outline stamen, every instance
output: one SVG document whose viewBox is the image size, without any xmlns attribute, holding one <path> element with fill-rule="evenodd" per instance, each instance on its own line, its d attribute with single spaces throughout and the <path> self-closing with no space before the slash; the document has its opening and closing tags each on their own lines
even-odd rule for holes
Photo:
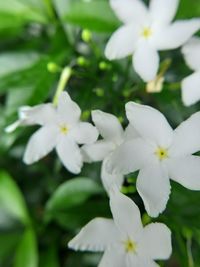
<svg viewBox="0 0 200 267">
<path fill-rule="evenodd" d="M 135 242 L 129 239 L 128 240 L 124 242 L 125 250 L 127 253 L 136 253 L 136 250 L 137 246 Z"/>
<path fill-rule="evenodd" d="M 142 36 L 146 39 L 147 39 L 152 36 L 153 33 L 150 27 L 144 27 L 141 33 Z"/>
<path fill-rule="evenodd" d="M 168 150 L 164 148 L 159 147 L 155 152 L 156 156 L 160 159 L 158 160 L 162 160 L 161 161 L 169 157 L 168 152 Z"/>
<path fill-rule="evenodd" d="M 66 125 L 62 125 L 58 128 L 60 128 L 60 132 L 65 135 L 68 133 L 69 129 Z"/>
</svg>

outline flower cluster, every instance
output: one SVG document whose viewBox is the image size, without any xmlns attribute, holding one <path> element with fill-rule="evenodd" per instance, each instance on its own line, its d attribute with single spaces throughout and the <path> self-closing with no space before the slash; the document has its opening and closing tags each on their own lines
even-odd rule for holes
<svg viewBox="0 0 200 267">
<path fill-rule="evenodd" d="M 158 266 L 155 260 L 164 260 L 169 258 L 172 250 L 171 241 L 171 232 L 165 224 L 155 223 L 143 227 L 138 207 L 132 200 L 120 192 L 122 186 L 127 175 L 139 171 L 136 183 L 137 190 L 144 203 L 147 213 L 152 217 L 156 217 L 165 210 L 171 192 L 170 179 L 174 180 L 190 190 L 200 190 L 200 157 L 194 154 L 200 151 L 200 112 L 197 112 L 173 130 L 162 113 L 152 107 L 128 101 L 125 108 L 129 124 L 124 130 L 117 117 L 99 110 L 92 111 L 92 120 L 95 126 L 90 123 L 80 121 L 81 111 L 78 105 L 72 100 L 67 92 L 62 92 L 59 96 L 57 106 L 49 103 L 31 107 L 22 107 L 19 112 L 19 120 L 7 128 L 8 133 L 19 126 L 32 125 L 42 126 L 31 137 L 25 150 L 24 159 L 25 164 L 31 164 L 39 160 L 55 149 L 63 165 L 71 172 L 75 174 L 79 174 L 84 162 L 102 161 L 101 175 L 102 183 L 109 197 L 113 219 L 97 218 L 88 223 L 73 240 L 69 241 L 69 249 L 105 252 L 98 267 L 154 267 Z M 183 101 L 185 105 L 190 105 L 200 100 L 200 51 L 200 40 L 196 38 L 188 39 L 200 29 L 200 19 L 172 22 L 178 7 L 179 0 L 151 0 L 149 10 L 140 0 L 110 0 L 111 7 L 124 25 L 113 34 L 106 47 L 105 54 L 110 59 L 118 59 L 133 54 L 133 65 L 136 72 L 141 76 L 144 81 L 153 81 L 156 77 L 159 66 L 159 56 L 158 51 L 177 48 L 183 45 L 182 51 L 188 65 L 196 72 L 182 81 L 182 89 Z"/>
</svg>

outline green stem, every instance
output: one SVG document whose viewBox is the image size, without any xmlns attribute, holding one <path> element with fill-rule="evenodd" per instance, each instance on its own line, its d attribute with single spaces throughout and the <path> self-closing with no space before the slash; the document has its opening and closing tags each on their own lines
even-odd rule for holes
<svg viewBox="0 0 200 267">
<path fill-rule="evenodd" d="M 53 5 L 51 0 L 43 0 L 43 2 L 46 7 L 47 12 L 50 18 L 55 19 L 56 19 L 56 17 L 54 11 Z"/>
<path fill-rule="evenodd" d="M 72 74 L 72 69 L 68 66 L 64 68 L 61 74 L 57 89 L 55 95 L 53 99 L 53 103 L 56 107 L 57 106 L 58 100 L 60 95 L 64 90 Z"/>
<path fill-rule="evenodd" d="M 194 261 L 192 253 L 192 248 L 191 250 L 192 246 L 192 240 L 193 239 L 189 238 L 188 237 L 186 245 L 187 247 L 188 262 L 188 266 L 190 267 L 194 267 Z"/>
</svg>

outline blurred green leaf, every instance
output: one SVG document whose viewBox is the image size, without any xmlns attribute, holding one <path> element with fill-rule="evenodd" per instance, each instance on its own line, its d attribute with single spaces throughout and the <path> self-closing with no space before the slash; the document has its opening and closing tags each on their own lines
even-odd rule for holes
<svg viewBox="0 0 200 267">
<path fill-rule="evenodd" d="M 35 234 L 32 228 L 27 228 L 16 251 L 15 261 L 14 262 L 14 267 L 38 267 L 38 255 L 36 238 Z"/>
<path fill-rule="evenodd" d="M 105 0 L 100 0 L 102 1 L 97 0 L 89 1 L 90 2 L 79 0 L 54 0 L 57 5 L 59 10 L 62 9 L 63 19 L 65 21 L 68 23 L 71 23 L 78 26 L 99 32 L 111 32 L 115 30 L 119 24 L 119 22 L 117 18 L 116 18 L 109 5 L 109 2 Z"/>
<path fill-rule="evenodd" d="M 65 210 L 67 209 L 85 202 L 89 197 L 102 193 L 102 189 L 97 183 L 90 179 L 88 178 L 80 177 L 67 181 L 59 186 L 50 199 L 47 203 L 47 212 L 55 212 L 59 210 Z"/>
<path fill-rule="evenodd" d="M 190 18 L 199 17 L 200 15 L 200 6 L 199 1 L 195 0 L 181 0 L 180 3 L 180 5 L 178 11 L 177 17 L 180 18 L 187 19 L 185 18 Z"/>
</svg>

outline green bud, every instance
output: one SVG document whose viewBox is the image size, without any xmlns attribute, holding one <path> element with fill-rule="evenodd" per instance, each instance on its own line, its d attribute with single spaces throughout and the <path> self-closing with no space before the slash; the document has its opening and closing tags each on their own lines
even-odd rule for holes
<svg viewBox="0 0 200 267">
<path fill-rule="evenodd" d="M 77 58 L 77 63 L 78 65 L 84 67 L 82 66 L 86 66 L 88 62 L 87 61 L 84 57 L 81 56 Z"/>
<path fill-rule="evenodd" d="M 122 123 L 124 122 L 124 118 L 121 116 L 119 117 L 118 118 L 119 122 Z"/>
<path fill-rule="evenodd" d="M 87 30 L 89 29 L 84 29 L 82 32 L 82 36 L 81 34 L 82 39 L 85 43 L 89 43 L 92 39 L 92 35 L 91 31 Z"/>
<path fill-rule="evenodd" d="M 142 221 L 144 225 L 146 225 L 150 223 L 151 223 L 151 219 L 146 212 L 142 217 Z"/>
<path fill-rule="evenodd" d="M 99 69 L 102 70 L 106 70 L 110 67 L 109 66 L 105 61 L 101 61 L 99 64 Z"/>
<path fill-rule="evenodd" d="M 87 121 L 88 121 L 88 120 L 90 116 L 90 111 L 88 110 L 84 110 L 86 111 L 83 111 L 81 116 L 82 120 Z"/>
<path fill-rule="evenodd" d="M 56 73 L 61 71 L 61 67 L 57 65 L 57 64 L 53 62 L 49 62 L 47 65 L 47 70 L 51 73 Z"/>
<path fill-rule="evenodd" d="M 98 88 L 94 89 L 95 92 L 98 97 L 103 97 L 104 95 L 104 89 L 101 88 Z"/>
<path fill-rule="evenodd" d="M 122 186 L 121 191 L 120 189 L 121 193 L 126 194 L 128 194 L 128 188 L 124 186 Z"/>
</svg>

